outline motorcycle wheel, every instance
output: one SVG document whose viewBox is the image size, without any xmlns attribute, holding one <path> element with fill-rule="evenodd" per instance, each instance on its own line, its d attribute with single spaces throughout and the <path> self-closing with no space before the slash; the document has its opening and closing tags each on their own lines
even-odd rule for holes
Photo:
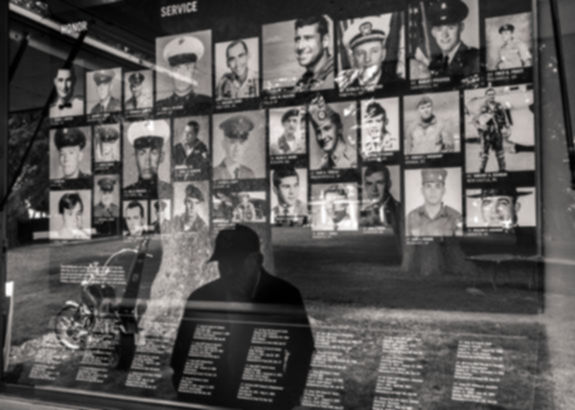
<svg viewBox="0 0 575 410">
<path fill-rule="evenodd" d="M 55 332 L 60 343 L 69 349 L 74 350 L 83 349 L 86 345 L 87 339 L 94 322 L 93 314 L 87 314 L 83 312 L 81 306 L 72 306 L 68 305 L 61 309 L 56 318 L 55 325 Z"/>
</svg>

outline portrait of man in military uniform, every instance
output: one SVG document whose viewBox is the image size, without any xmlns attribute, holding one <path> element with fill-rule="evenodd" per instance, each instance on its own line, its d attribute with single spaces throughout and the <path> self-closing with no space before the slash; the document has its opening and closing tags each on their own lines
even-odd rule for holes
<svg viewBox="0 0 575 410">
<path fill-rule="evenodd" d="M 121 68 L 114 69 L 105 69 L 87 73 L 87 99 L 90 106 L 89 113 L 94 115 L 99 114 L 118 112 L 122 110 L 122 106 L 120 98 L 121 92 Z"/>
<path fill-rule="evenodd" d="M 154 211 L 151 215 L 151 229 L 153 233 L 167 233 L 169 232 L 171 220 L 170 219 L 170 200 L 166 199 L 160 199 L 151 202 L 151 209 Z"/>
<path fill-rule="evenodd" d="M 399 166 L 395 165 L 391 166 L 387 166 L 381 163 L 373 163 L 364 167 L 362 174 L 363 176 L 362 207 L 360 211 L 360 225 L 363 227 L 379 227 L 392 230 L 394 234 L 399 235 L 403 220 L 403 208 L 398 200 L 400 183 Z M 394 178 L 391 177 L 393 171 Z M 391 192 L 395 190 L 395 195 Z"/>
<path fill-rule="evenodd" d="M 534 188 L 530 187 L 523 187 L 519 188 L 512 184 L 507 183 L 477 190 L 467 190 L 467 226 L 471 228 L 479 227 L 498 228 L 505 230 L 511 230 L 520 226 L 535 226 Z"/>
<path fill-rule="evenodd" d="M 532 14 L 528 12 L 488 18 L 486 21 L 487 65 L 488 71 L 506 70 L 532 67 L 533 63 L 532 49 Z"/>
<path fill-rule="evenodd" d="M 406 186 L 415 186 L 418 178 L 420 182 L 420 197 L 418 198 L 417 192 L 406 192 L 406 210 L 408 210 L 406 222 L 406 236 L 411 237 L 442 236 L 453 236 L 462 234 L 461 197 L 461 171 L 456 168 L 447 169 L 443 168 L 426 168 L 426 169 L 406 171 Z M 423 198 L 423 203 L 418 206 L 413 206 L 420 202 Z"/>
<path fill-rule="evenodd" d="M 84 105 L 83 96 L 75 96 L 77 81 L 77 77 L 74 68 L 59 68 L 56 73 L 53 83 L 56 94 L 56 100 L 50 105 L 49 118 L 57 118 L 84 115 Z"/>
<path fill-rule="evenodd" d="M 125 73 L 124 81 L 125 87 L 124 96 L 125 100 L 124 104 L 125 110 L 131 111 L 145 109 L 149 109 L 153 107 L 153 99 L 152 92 L 153 88 L 152 79 L 152 72 L 149 70 L 130 72 Z"/>
<path fill-rule="evenodd" d="M 406 112 L 404 117 L 405 129 L 405 137 L 404 150 L 405 154 L 412 155 L 458 152 L 460 148 L 459 115 L 459 96 L 457 92 L 447 92 L 421 96 L 407 96 L 404 100 L 404 108 Z"/>
<path fill-rule="evenodd" d="M 174 147 L 172 153 L 174 166 L 177 168 L 190 168 L 198 171 L 202 175 L 207 176 L 209 168 L 209 152 L 206 144 L 209 140 L 209 123 L 207 117 L 193 119 L 188 117 L 184 118 L 178 118 L 174 120 L 174 130 L 176 134 L 174 140 L 178 141 Z"/>
<path fill-rule="evenodd" d="M 264 206 L 266 196 L 265 192 L 251 192 L 243 191 L 236 194 L 237 201 L 233 209 L 232 216 L 232 222 L 239 223 L 264 222 L 266 217 Z"/>
<path fill-rule="evenodd" d="M 97 176 L 95 185 L 96 189 L 96 194 L 94 197 L 94 203 L 93 214 L 94 218 L 105 219 L 118 218 L 120 214 L 119 201 L 119 190 L 117 186 L 117 177 L 110 175 L 106 175 L 104 176 Z"/>
<path fill-rule="evenodd" d="M 217 100 L 226 100 L 254 98 L 259 96 L 260 81 L 259 66 L 259 39 L 257 38 L 235 40 L 230 42 L 216 44 L 216 73 L 217 83 L 216 94 Z"/>
<path fill-rule="evenodd" d="M 206 182 L 195 182 L 193 183 L 178 183 L 175 187 L 175 195 L 174 200 L 175 204 L 174 217 L 171 223 L 172 228 L 174 232 L 195 232 L 202 235 L 209 235 L 209 228 L 206 222 L 208 220 L 208 205 L 206 201 L 208 188 Z"/>
<path fill-rule="evenodd" d="M 91 149 L 89 128 L 85 127 L 77 128 L 58 128 L 51 131 L 52 138 L 51 151 L 51 168 L 50 178 L 64 180 L 67 187 L 74 188 L 78 188 L 89 187 L 91 183 Z"/>
<path fill-rule="evenodd" d="M 361 152 L 364 160 L 376 158 L 386 152 L 394 151 L 398 151 L 400 146 L 399 139 L 399 100 L 395 98 L 374 100 L 361 100 L 361 107 L 362 118 L 361 129 Z"/>
<path fill-rule="evenodd" d="M 479 31 L 478 0 L 438 0 L 422 2 L 415 6 L 419 9 L 416 13 L 411 13 L 410 32 L 411 66 L 411 79 L 424 79 L 438 77 L 448 77 L 456 82 L 480 72 Z"/>
<path fill-rule="evenodd" d="M 171 198 L 172 189 L 170 184 L 160 178 L 160 166 L 166 161 L 164 171 L 165 175 L 169 175 L 169 155 L 165 156 L 166 143 L 170 138 L 170 128 L 165 120 L 136 121 L 127 126 L 127 142 L 124 146 L 125 153 L 124 180 L 124 196 L 131 198 Z"/>
<path fill-rule="evenodd" d="M 383 15 L 341 21 L 339 26 L 342 34 L 339 38 L 340 47 L 339 72 L 337 80 L 338 87 L 340 91 L 352 90 L 358 92 L 368 92 L 385 87 L 391 87 L 401 78 L 405 78 L 405 67 L 404 48 L 399 46 L 401 40 L 400 36 L 403 31 L 403 19 L 400 13 L 391 13 Z"/>
<path fill-rule="evenodd" d="M 94 152 L 95 158 L 95 162 L 115 162 L 120 161 L 120 135 L 119 124 L 106 125 L 102 124 L 94 127 L 95 139 L 95 147 Z"/>
<path fill-rule="evenodd" d="M 211 71 L 211 31 L 207 30 L 199 32 L 159 38 L 156 41 L 156 63 L 167 70 L 158 70 L 156 80 L 156 110 L 160 111 L 183 110 L 190 113 L 209 110 L 211 106 L 212 84 Z"/>
<path fill-rule="evenodd" d="M 273 170 L 271 174 L 272 191 L 274 195 L 272 197 L 272 202 L 271 223 L 280 226 L 300 226 L 306 224 L 308 219 L 307 194 L 307 173 L 306 169 L 296 169 L 290 165 L 284 165 Z"/>
<path fill-rule="evenodd" d="M 358 229 L 358 209 L 357 186 L 354 184 L 312 184 L 312 231 L 354 231 Z"/>
<path fill-rule="evenodd" d="M 265 174 L 265 140 L 264 135 L 265 121 L 261 111 L 216 115 L 214 122 L 215 133 L 213 142 L 214 156 L 212 175 L 214 180 L 234 180 L 263 178 Z"/>
<path fill-rule="evenodd" d="M 296 154 L 300 155 L 306 153 L 305 128 L 305 110 L 301 107 L 295 108 L 270 109 L 270 155 L 291 155 Z"/>
<path fill-rule="evenodd" d="M 355 104 L 343 103 L 334 103 L 328 104 L 322 99 L 316 99 L 309 105 L 308 116 L 311 130 L 310 143 L 310 170 L 327 170 L 353 168 L 357 166 L 357 130 L 355 116 Z"/>
</svg>

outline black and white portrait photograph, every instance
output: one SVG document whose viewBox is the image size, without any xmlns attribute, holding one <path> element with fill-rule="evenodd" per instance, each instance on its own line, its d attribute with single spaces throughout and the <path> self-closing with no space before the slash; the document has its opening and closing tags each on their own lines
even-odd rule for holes
<svg viewBox="0 0 575 410">
<path fill-rule="evenodd" d="M 213 115 L 213 163 L 212 176 L 214 181 L 223 180 L 258 179 L 265 178 L 266 172 L 265 120 L 265 111 L 248 111 Z"/>
<path fill-rule="evenodd" d="M 449 78 L 455 82 L 467 77 L 480 73 L 480 63 L 479 4 L 478 0 L 426 0 L 413 3 L 410 7 L 408 34 L 408 46 L 411 80 L 425 80 L 444 77 Z"/>
<path fill-rule="evenodd" d="M 264 25 L 262 26 L 263 89 L 272 94 L 291 92 L 304 92 L 330 89 L 334 89 L 334 52 L 333 48 L 334 28 L 332 20 L 326 14 Z"/>
<path fill-rule="evenodd" d="M 205 111 L 211 107 L 212 87 L 212 54 L 211 29 L 192 33 L 179 34 L 174 36 L 160 37 L 156 39 L 156 63 L 158 67 L 156 73 L 156 84 L 155 107 L 157 112 L 170 112 L 174 110 L 197 111 Z"/>
<path fill-rule="evenodd" d="M 120 162 L 120 124 L 100 124 L 93 127 L 94 135 L 94 161 L 98 163 Z"/>
<path fill-rule="evenodd" d="M 375 160 L 381 157 L 383 153 L 390 152 L 399 151 L 400 147 L 400 127 L 399 98 L 387 98 L 385 99 L 373 99 L 361 100 L 361 155 L 364 161 Z"/>
<path fill-rule="evenodd" d="M 532 87 L 528 85 L 516 85 L 518 86 L 490 87 L 465 91 L 465 129 L 466 173 L 482 173 L 514 171 L 531 171 L 535 169 L 535 149 L 534 104 Z"/>
<path fill-rule="evenodd" d="M 470 189 L 466 190 L 466 224 L 468 228 L 490 228 L 507 231 L 519 227 L 536 227 L 536 196 L 534 187 L 518 187 L 512 184 L 506 183 L 505 184 L 495 185 L 479 189 Z"/>
<path fill-rule="evenodd" d="M 405 79 L 406 70 L 405 65 L 404 20 L 403 13 L 397 12 L 338 21 L 338 75 L 336 81 L 340 92 L 354 92 L 358 93 L 369 92 L 379 89 L 392 87 L 401 79 Z"/>
<path fill-rule="evenodd" d="M 239 191 L 237 194 L 232 213 L 232 223 L 252 223 L 265 222 L 268 209 L 266 191 Z"/>
<path fill-rule="evenodd" d="M 208 116 L 192 116 L 188 117 L 179 117 L 173 119 L 173 133 L 172 164 L 175 170 L 175 178 L 179 180 L 186 179 L 207 179 L 209 173 L 211 156 L 209 151 L 210 137 L 210 122 Z"/>
<path fill-rule="evenodd" d="M 140 70 L 136 71 L 124 72 L 124 109 L 127 111 L 143 111 L 151 109 L 153 106 L 154 101 L 153 96 L 153 74 L 152 70 Z"/>
<path fill-rule="evenodd" d="M 399 234 L 401 229 L 401 224 L 403 220 L 403 210 L 401 202 L 401 170 L 399 165 L 388 165 L 378 162 L 376 163 L 371 163 L 362 168 L 362 190 L 360 214 L 360 226 L 366 228 L 371 228 L 383 230 L 393 233 Z"/>
<path fill-rule="evenodd" d="M 171 232 L 170 227 L 171 229 L 172 211 L 172 201 L 169 199 L 159 199 L 155 200 L 150 200 L 150 213 L 149 217 L 150 227 L 150 232 L 158 234 Z"/>
<path fill-rule="evenodd" d="M 174 191 L 173 208 L 174 216 L 171 222 L 173 232 L 195 232 L 207 236 L 209 232 L 210 215 L 209 214 L 209 185 L 208 181 L 196 181 L 192 182 L 178 182 L 174 183 Z"/>
<path fill-rule="evenodd" d="M 123 200 L 123 235 L 130 237 L 140 237 L 145 234 L 149 233 L 148 218 L 149 211 L 148 206 L 148 200 L 138 200 L 132 199 L 132 200 Z"/>
<path fill-rule="evenodd" d="M 462 211 L 462 185 L 460 168 L 425 168 L 405 170 L 405 187 L 405 191 L 406 237 L 425 237 L 461 235 L 463 230 Z"/>
<path fill-rule="evenodd" d="M 295 168 L 291 165 L 276 166 L 270 173 L 271 195 L 271 209 L 270 224 L 277 226 L 301 226 L 308 223 L 309 214 L 307 196 L 308 192 L 307 169 L 303 168 Z"/>
<path fill-rule="evenodd" d="M 65 68 L 58 68 L 54 74 L 53 81 L 53 86 L 55 90 L 55 100 L 50 104 L 49 117 L 52 119 L 62 119 L 68 117 L 72 117 L 84 115 L 84 77 L 79 68 L 73 66 Z"/>
<path fill-rule="evenodd" d="M 359 223 L 359 201 L 357 184 L 353 183 L 337 183 L 333 184 L 311 184 L 311 203 L 312 207 L 311 222 L 312 231 L 330 231 L 334 232 L 345 231 L 357 231 Z"/>
<path fill-rule="evenodd" d="M 494 17 L 486 19 L 485 26 L 485 30 L 487 53 L 487 67 L 488 71 L 505 70 L 532 67 L 533 62 L 532 39 L 532 14 L 528 12 Z"/>
<path fill-rule="evenodd" d="M 239 39 L 231 41 L 219 43 L 215 44 L 215 54 L 216 98 L 218 101 L 246 99 L 259 97 L 260 93 L 259 50 L 259 38 L 253 37 L 254 38 Z"/>
<path fill-rule="evenodd" d="M 327 170 L 356 168 L 357 164 L 358 151 L 357 142 L 358 128 L 356 116 L 358 111 L 356 102 L 327 103 L 323 98 L 319 97 L 314 99 L 308 107 L 309 144 L 310 148 L 309 157 L 310 170 Z"/>
<path fill-rule="evenodd" d="M 124 141 L 123 174 L 123 196 L 127 198 L 170 198 L 172 190 L 170 183 L 170 125 L 166 119 L 137 121 L 125 124 L 124 129 L 125 137 Z"/>
<path fill-rule="evenodd" d="M 449 153 L 459 153 L 461 148 L 460 127 L 460 116 L 459 93 L 455 91 L 453 92 L 433 93 L 421 95 L 412 95 L 404 97 L 404 154 L 409 155 L 415 155 Z"/>
<path fill-rule="evenodd" d="M 50 201 L 50 229 L 49 236 L 50 240 L 87 240 L 91 238 L 91 190 L 67 190 L 65 191 L 50 191 L 49 199 Z"/>
<path fill-rule="evenodd" d="M 90 187 L 92 179 L 91 158 L 92 145 L 91 138 L 91 127 L 56 128 L 50 129 L 50 177 L 51 181 L 58 180 L 58 185 L 71 188 L 85 188 Z"/>
<path fill-rule="evenodd" d="M 114 113 L 122 111 L 122 68 L 112 68 L 88 72 L 86 74 L 86 94 L 87 114 L 98 115 L 110 113 Z"/>
<path fill-rule="evenodd" d="M 94 192 L 93 201 L 94 205 L 93 210 L 93 216 L 95 220 L 108 220 L 118 218 L 120 215 L 120 190 L 119 175 L 96 175 L 94 178 Z"/>
<path fill-rule="evenodd" d="M 307 153 L 306 139 L 306 110 L 304 106 L 294 106 L 274 109 L 269 109 L 269 151 L 271 156 L 304 155 Z"/>
</svg>

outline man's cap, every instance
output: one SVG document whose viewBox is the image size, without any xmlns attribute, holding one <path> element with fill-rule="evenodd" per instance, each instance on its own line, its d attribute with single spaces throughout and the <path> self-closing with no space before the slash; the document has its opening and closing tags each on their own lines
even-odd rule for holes
<svg viewBox="0 0 575 410">
<path fill-rule="evenodd" d="M 130 86 L 139 85 L 143 83 L 145 79 L 145 76 L 140 72 L 135 72 L 129 75 L 129 82 Z"/>
<path fill-rule="evenodd" d="M 371 118 L 376 117 L 380 115 L 386 115 L 386 112 L 384 108 L 378 103 L 374 101 L 372 101 L 367 105 L 366 110 L 366 114 L 365 112 L 366 117 Z"/>
<path fill-rule="evenodd" d="M 330 120 L 333 115 L 340 115 L 332 109 L 325 101 L 323 98 L 316 98 L 309 104 L 308 111 L 309 118 L 311 119 L 316 126 Z"/>
<path fill-rule="evenodd" d="M 98 180 L 98 184 L 100 188 L 103 192 L 112 192 L 114 188 L 115 182 L 116 184 L 116 179 L 108 177 L 106 177 Z"/>
<path fill-rule="evenodd" d="M 423 96 L 417 103 L 416 108 L 419 108 L 420 106 L 429 104 L 433 105 L 433 100 L 428 96 Z"/>
<path fill-rule="evenodd" d="M 194 185 L 189 183 L 186 187 L 185 192 L 185 196 L 188 197 L 194 198 L 202 202 L 204 201 L 204 197 L 200 189 Z"/>
<path fill-rule="evenodd" d="M 507 184 L 505 185 L 486 188 L 482 188 L 480 192 L 476 194 L 466 195 L 470 198 L 482 198 L 498 196 L 506 196 L 516 198 L 522 196 L 529 195 L 533 193 L 532 191 L 518 191 L 516 186 Z"/>
<path fill-rule="evenodd" d="M 186 63 L 194 63 L 200 60 L 204 53 L 204 45 L 200 40 L 192 36 L 178 36 L 167 43 L 163 51 L 163 59 L 168 62 L 170 66 L 174 66 Z"/>
<path fill-rule="evenodd" d="M 439 182 L 444 183 L 447 176 L 447 171 L 442 168 L 429 168 L 427 169 L 422 169 L 421 172 L 422 180 L 422 184 L 433 182 Z"/>
<path fill-rule="evenodd" d="M 281 122 L 283 123 L 292 117 L 296 116 L 299 117 L 300 115 L 300 110 L 298 109 L 290 109 L 284 113 L 281 118 Z"/>
<path fill-rule="evenodd" d="M 384 42 L 386 38 L 386 34 L 385 31 L 378 27 L 378 21 L 369 18 L 367 19 L 362 19 L 354 23 L 348 27 L 344 34 L 343 40 L 345 47 L 352 50 L 357 46 L 366 42 L 377 41 Z"/>
<path fill-rule="evenodd" d="M 229 118 L 222 122 L 219 127 L 223 132 L 226 137 L 233 139 L 237 139 L 246 140 L 249 134 L 254 128 L 254 124 L 250 118 L 246 116 L 242 115 L 237 115 Z"/>
<path fill-rule="evenodd" d="M 469 15 L 469 7 L 461 0 L 440 0 L 430 4 L 428 11 L 428 17 L 431 25 L 435 26 L 458 23 L 463 21 Z"/>
<path fill-rule="evenodd" d="M 499 31 L 500 35 L 503 31 L 511 31 L 511 32 L 515 31 L 515 27 L 513 24 L 507 23 L 509 24 L 502 24 L 504 25 L 500 26 Z"/>
<path fill-rule="evenodd" d="M 55 136 L 54 141 L 57 148 L 59 150 L 64 147 L 79 146 L 81 150 L 86 146 L 86 136 L 80 129 L 76 128 L 62 128 L 55 131 Z"/>
<path fill-rule="evenodd" d="M 101 70 L 94 73 L 94 82 L 98 85 L 111 82 L 115 75 L 114 71 L 112 70 Z"/>
<path fill-rule="evenodd" d="M 156 211 L 161 210 L 159 211 L 163 211 L 167 208 L 167 204 L 166 201 L 162 200 L 159 200 L 154 203 L 154 207 Z"/>
<path fill-rule="evenodd" d="M 119 130 L 114 127 L 105 127 L 101 126 L 96 128 L 96 135 L 100 142 L 114 142 L 119 139 Z"/>
<path fill-rule="evenodd" d="M 165 141 L 169 140 L 170 134 L 170 128 L 168 124 L 165 120 L 149 120 L 147 121 L 140 121 L 132 123 L 129 128 L 127 137 L 130 144 L 134 146 L 135 149 L 148 148 L 162 148 Z"/>
<path fill-rule="evenodd" d="M 240 256 L 246 256 L 252 253 L 260 251 L 260 242 L 258 234 L 250 228 L 244 225 L 236 224 L 233 228 L 221 230 L 218 234 L 215 241 L 214 251 L 208 262 L 217 261 L 224 259 L 227 257 Z"/>
</svg>

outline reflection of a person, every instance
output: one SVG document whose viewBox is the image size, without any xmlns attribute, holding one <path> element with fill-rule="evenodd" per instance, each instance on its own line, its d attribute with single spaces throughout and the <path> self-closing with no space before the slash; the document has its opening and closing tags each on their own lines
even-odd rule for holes
<svg viewBox="0 0 575 410">
<path fill-rule="evenodd" d="M 360 215 L 361 225 L 367 227 L 383 227 L 392 228 L 396 235 L 400 233 L 402 211 L 401 205 L 393 196 L 390 191 L 392 183 L 389 170 L 385 165 L 378 163 L 367 165 L 364 175 L 364 204 L 368 204 L 361 211 Z"/>
<path fill-rule="evenodd" d="M 68 180 L 80 180 L 84 182 L 89 182 L 90 175 L 81 171 L 80 166 L 84 157 L 84 149 L 86 145 L 86 137 L 82 130 L 75 128 L 56 129 L 54 141 L 58 152 L 58 159 L 62 178 Z"/>
<path fill-rule="evenodd" d="M 421 154 L 447 152 L 452 151 L 454 146 L 452 133 L 447 129 L 446 123 L 435 115 L 432 98 L 427 97 L 422 97 L 418 102 L 416 107 L 419 115 L 418 120 L 412 123 L 407 130 L 405 152 L 408 154 Z"/>
<path fill-rule="evenodd" d="M 300 183 L 299 176 L 295 169 L 291 166 L 286 166 L 275 170 L 273 177 L 273 190 L 277 196 L 278 204 L 272 210 L 272 215 L 271 222 L 280 225 L 290 225 L 295 224 L 300 225 L 305 224 L 308 216 L 308 212 L 307 205 L 299 199 Z"/>
<path fill-rule="evenodd" d="M 163 162 L 164 158 L 163 146 L 165 141 L 169 140 L 170 132 L 168 124 L 163 120 L 157 120 L 155 121 L 141 121 L 132 123 L 128 130 L 128 140 L 134 148 L 135 160 L 138 172 L 138 178 L 137 182 L 125 187 L 125 191 L 142 191 L 146 196 L 151 197 L 155 196 L 164 197 L 171 197 L 171 185 L 168 183 L 159 179 L 158 174 L 159 165 Z"/>
<path fill-rule="evenodd" d="M 120 160 L 119 147 L 119 130 L 115 127 L 98 126 L 95 129 L 96 139 L 95 158 L 96 162 L 114 162 Z"/>
<path fill-rule="evenodd" d="M 440 168 L 434 168 L 430 169 L 421 169 L 422 184 L 421 191 L 425 203 L 409 212 L 407 216 L 407 236 L 452 236 L 460 233 L 462 225 L 461 214 L 456 210 L 444 204 L 443 199 L 446 191 L 445 186 L 445 180 L 447 176 L 447 170 Z"/>
<path fill-rule="evenodd" d="M 301 128 L 302 116 L 299 109 L 290 109 L 283 114 L 281 120 L 283 131 L 282 135 L 278 137 L 276 144 L 271 145 L 270 150 L 272 155 L 277 155 L 300 154 L 305 153 L 305 140 Z"/>
<path fill-rule="evenodd" d="M 133 110 L 145 108 L 151 108 L 153 104 L 151 94 L 149 89 L 145 89 L 144 86 L 145 76 L 140 72 L 135 72 L 130 74 L 128 78 L 129 86 L 130 91 L 132 95 L 129 99 L 126 100 L 125 105 L 125 110 Z"/>
<path fill-rule="evenodd" d="M 169 221 L 167 220 L 166 216 L 167 204 L 165 200 L 159 200 L 154 202 L 153 206 L 156 218 L 152 225 L 152 232 L 157 233 L 165 233 L 167 230 L 167 225 Z"/>
<path fill-rule="evenodd" d="M 499 29 L 499 33 L 503 41 L 498 53 L 498 61 L 496 67 L 498 70 L 525 67 L 530 67 L 532 64 L 532 56 L 528 46 L 523 42 L 515 38 L 514 35 L 515 28 L 513 24 L 504 24 Z"/>
<path fill-rule="evenodd" d="M 201 110 L 209 108 L 211 104 L 211 98 L 205 95 L 196 93 L 195 90 L 198 86 L 197 69 L 197 65 L 204 55 L 204 46 L 198 38 L 191 36 L 183 36 L 175 38 L 167 43 L 163 51 L 163 59 L 168 62 L 171 69 L 171 78 L 173 82 L 173 94 L 166 98 L 156 102 L 156 109 L 168 109 Z"/>
<path fill-rule="evenodd" d="M 297 19 L 295 23 L 295 48 L 296 58 L 300 66 L 304 67 L 306 71 L 298 81 L 295 86 L 295 90 L 298 92 L 310 91 L 324 89 L 333 87 L 334 73 L 334 60 L 329 51 L 329 26 L 325 17 L 321 16 Z"/>
<path fill-rule="evenodd" d="M 98 186 L 100 187 L 101 193 L 100 201 L 94 206 L 94 218 L 115 218 L 119 217 L 119 208 L 118 204 L 114 203 L 115 198 L 114 195 L 114 187 L 116 183 L 116 179 L 107 177 L 98 180 Z"/>
<path fill-rule="evenodd" d="M 57 230 L 55 237 L 58 239 L 89 239 L 90 235 L 85 231 L 83 229 L 83 214 L 84 208 L 82 200 L 78 193 L 66 193 L 60 198 L 58 206 L 59 213 L 62 217 L 63 226 L 58 232 Z"/>
<path fill-rule="evenodd" d="M 317 144 L 323 153 L 320 162 L 319 169 L 326 170 L 342 168 L 352 168 L 356 166 L 357 158 L 355 148 L 348 144 L 344 136 L 343 129 L 343 124 L 340 115 L 329 107 L 328 104 L 311 104 L 309 112 L 314 131 Z"/>
<path fill-rule="evenodd" d="M 481 215 L 484 226 L 507 229 L 511 229 L 517 227 L 518 216 L 517 215 L 522 205 L 518 202 L 518 197 L 532 194 L 528 191 L 518 191 L 515 186 L 506 185 L 489 188 L 483 188 L 479 194 L 469 195 L 470 198 L 481 198 Z"/>
<path fill-rule="evenodd" d="M 187 123 L 182 134 L 182 142 L 177 144 L 174 148 L 173 159 L 176 166 L 185 166 L 206 172 L 209 165 L 208 154 L 208 150 L 204 142 L 203 142 L 198 138 L 200 127 L 198 122 L 192 120 Z"/>
<path fill-rule="evenodd" d="M 200 208 L 204 202 L 204 196 L 199 188 L 192 184 L 187 184 L 185 191 L 185 198 L 184 200 L 185 210 L 183 214 L 175 216 L 172 223 L 174 231 L 181 232 L 197 232 L 201 234 L 207 234 L 208 230 L 208 227 L 206 223 L 199 214 Z"/>
<path fill-rule="evenodd" d="M 333 185 L 326 189 L 323 195 L 323 205 L 327 216 L 330 220 L 328 224 L 332 230 L 336 231 L 355 230 L 357 227 L 357 223 L 352 218 L 349 212 L 350 205 L 347 191 L 343 186 Z"/>
<path fill-rule="evenodd" d="M 54 82 L 57 98 L 55 102 L 51 106 L 49 116 L 53 118 L 71 116 L 75 116 L 84 114 L 84 104 L 83 100 L 74 96 L 74 92 L 76 83 L 76 76 L 74 70 L 69 68 L 58 69 Z"/>
<path fill-rule="evenodd" d="M 145 233 L 144 209 L 141 203 L 137 201 L 132 201 L 127 204 L 124 213 L 124 217 L 126 225 L 128 230 L 127 235 L 130 236 L 139 236 Z"/>
<path fill-rule="evenodd" d="M 257 212 L 255 207 L 251 201 L 249 193 L 243 192 L 238 195 L 240 202 L 236 206 L 233 211 L 232 220 L 234 222 L 252 222 L 257 220 L 258 218 Z"/>
<path fill-rule="evenodd" d="M 94 73 L 93 78 L 96 85 L 96 91 L 98 99 L 98 103 L 92 107 L 90 114 L 98 114 L 121 111 L 121 104 L 120 100 L 111 95 L 111 89 L 112 81 L 115 75 L 114 70 L 102 70 Z"/>
<path fill-rule="evenodd" d="M 280 320 L 290 333 L 285 346 L 277 349 L 281 359 L 276 371 L 280 373 L 281 384 L 283 388 L 274 398 L 269 408 L 283 410 L 292 409 L 298 405 L 304 389 L 314 348 L 314 343 L 304 303 L 298 289 L 284 280 L 271 275 L 263 268 L 263 256 L 260 251 L 260 241 L 256 232 L 242 225 L 220 231 L 216 239 L 214 252 L 209 261 L 218 261 L 219 278 L 195 290 L 188 299 L 185 311 L 179 326 L 171 358 L 174 388 L 178 390 L 186 364 L 186 358 L 193 342 L 196 325 L 210 314 L 193 305 L 199 302 L 220 302 L 219 306 L 223 306 L 225 315 L 231 318 L 228 329 L 231 341 L 221 353 L 224 357 L 217 361 L 224 367 L 217 370 L 218 377 L 212 397 L 219 398 L 222 404 L 236 397 L 239 382 L 244 369 L 246 352 L 252 337 L 242 338 L 245 333 L 245 325 L 240 323 L 252 320 L 261 312 L 267 312 L 276 307 L 284 312 Z M 239 303 L 251 303 L 253 313 L 235 310 L 232 305 L 222 305 L 222 303 Z"/>
<path fill-rule="evenodd" d="M 248 117 L 241 115 L 237 115 L 229 118 L 220 124 L 220 128 L 223 132 L 223 137 L 221 141 L 225 156 L 218 166 L 214 167 L 213 172 L 213 180 L 232 179 L 248 179 L 256 177 L 253 171 L 250 167 L 243 164 L 245 149 L 245 145 L 250 133 L 254 129 L 254 124 Z"/>
<path fill-rule="evenodd" d="M 230 71 L 224 74 L 220 80 L 217 89 L 217 95 L 218 99 L 232 99 L 253 98 L 259 96 L 259 75 L 258 71 L 254 68 L 249 67 L 250 52 L 245 41 L 241 40 L 237 40 L 229 44 L 226 49 L 226 63 Z"/>
<path fill-rule="evenodd" d="M 362 153 L 364 157 L 376 156 L 386 151 L 399 150 L 399 142 L 397 136 L 392 135 L 387 129 L 388 119 L 385 108 L 375 101 L 367 105 L 363 118 L 362 149 Z"/>
</svg>

